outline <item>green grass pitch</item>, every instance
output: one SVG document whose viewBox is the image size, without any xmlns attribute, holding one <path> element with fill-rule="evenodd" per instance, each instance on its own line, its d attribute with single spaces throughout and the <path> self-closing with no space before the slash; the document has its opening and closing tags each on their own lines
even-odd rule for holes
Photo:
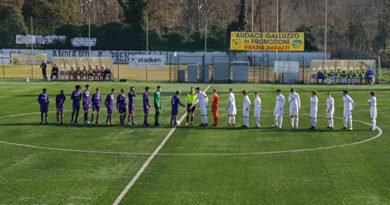
<svg viewBox="0 0 390 205">
<path fill-rule="evenodd" d="M 287 98 L 291 86 L 248 84 L 212 84 L 208 93 L 211 101 L 211 89 L 217 89 L 220 93 L 220 126 L 216 128 L 181 127 L 176 129 L 159 154 L 155 157 L 123 199 L 121 204 L 132 205 L 147 205 L 151 204 L 166 205 L 208 204 L 235 205 L 250 204 L 301 205 L 305 204 L 328 205 L 338 204 L 353 205 L 381 205 L 390 204 L 390 125 L 390 86 L 378 85 L 373 87 L 363 86 L 293 86 L 301 95 L 302 105 L 299 130 L 289 130 L 289 117 L 285 114 L 283 130 L 272 129 L 275 90 L 280 87 Z M 76 82 L 32 82 L 0 81 L 0 204 L 112 204 L 150 155 L 169 133 L 170 99 L 176 89 L 183 90 L 182 100 L 191 85 L 206 88 L 208 84 L 161 84 L 163 109 L 161 119 L 163 126 L 158 128 L 120 126 L 118 113 L 113 118 L 116 125 L 109 127 L 105 125 L 95 126 L 69 125 L 71 104 L 69 97 Z M 261 129 L 228 128 L 226 110 L 228 87 L 235 88 L 238 115 L 236 124 L 241 125 L 242 96 L 240 92 L 244 89 L 249 90 L 252 102 L 254 90 L 260 92 L 263 104 Z M 371 141 L 357 145 L 321 150 L 278 153 L 284 151 L 339 146 L 363 141 L 377 136 L 380 131 L 368 132 L 369 126 L 361 122 L 369 122 L 368 92 L 376 90 L 378 101 L 378 126 L 383 129 L 383 135 Z M 91 90 L 97 87 L 101 88 L 104 97 L 111 88 L 128 90 L 130 86 L 135 86 L 138 93 L 136 101 L 136 120 L 142 122 L 141 94 L 144 86 L 151 86 L 152 94 L 157 83 L 90 83 Z M 348 89 L 356 105 L 354 113 L 354 131 L 342 131 L 342 104 L 341 93 L 342 89 Z M 39 109 L 35 99 L 43 87 L 47 87 L 51 100 L 49 119 L 50 125 L 39 125 Z M 309 96 L 312 89 L 319 91 L 319 130 L 310 132 L 310 118 L 304 114 L 309 112 Z M 336 102 L 336 130 L 327 132 L 325 114 L 325 93 L 332 91 Z M 68 97 L 65 116 L 67 124 L 60 126 L 55 124 L 54 100 L 56 95 L 63 88 Z M 200 123 L 199 113 L 196 114 L 196 124 Z M 180 108 L 179 115 L 183 115 L 186 108 Z M 254 127 L 253 110 L 250 125 Z M 101 123 L 107 115 L 102 111 Z M 209 123 L 213 119 L 209 111 Z M 154 119 L 152 110 L 150 120 Z M 285 111 L 289 111 L 286 103 Z"/>
</svg>

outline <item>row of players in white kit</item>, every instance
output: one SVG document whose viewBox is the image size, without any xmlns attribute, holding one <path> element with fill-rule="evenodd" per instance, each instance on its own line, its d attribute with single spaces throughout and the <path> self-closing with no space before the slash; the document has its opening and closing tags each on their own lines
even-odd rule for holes
<svg viewBox="0 0 390 205">
<path fill-rule="evenodd" d="M 299 113 L 301 106 L 301 102 L 299 94 L 292 88 L 288 99 L 290 106 L 291 128 L 299 128 Z M 354 100 L 348 95 L 348 91 L 344 90 L 343 93 L 344 110 L 343 111 L 343 129 L 353 130 L 352 121 L 352 112 L 354 109 Z M 285 98 L 280 89 L 276 90 L 276 91 L 276 103 L 274 111 L 274 127 L 282 128 L 285 103 Z M 326 112 L 328 123 L 328 129 L 334 129 L 334 123 L 335 101 L 331 94 L 332 93 L 327 93 L 326 106 Z M 317 129 L 317 120 L 318 104 L 319 102 L 316 91 L 312 91 L 310 101 L 310 114 L 312 127 L 309 129 Z M 377 108 L 377 101 L 375 92 L 370 92 L 370 98 L 368 102 L 370 109 L 371 126 L 370 130 L 376 130 Z M 235 97 L 231 88 L 230 90 L 227 111 L 228 109 L 228 125 L 235 125 L 236 108 L 235 101 Z M 243 107 L 243 115 L 244 127 L 249 127 L 249 113 L 251 102 L 247 92 L 243 91 L 244 98 Z M 256 120 L 256 127 L 259 129 L 260 125 L 261 99 L 257 93 L 255 94 L 254 116 Z M 202 122 L 207 119 L 207 109 L 202 109 L 202 98 L 207 98 L 205 93 L 201 91 L 201 95 L 198 94 L 198 99 L 200 103 L 200 111 L 204 110 L 205 111 L 202 115 Z"/>
</svg>

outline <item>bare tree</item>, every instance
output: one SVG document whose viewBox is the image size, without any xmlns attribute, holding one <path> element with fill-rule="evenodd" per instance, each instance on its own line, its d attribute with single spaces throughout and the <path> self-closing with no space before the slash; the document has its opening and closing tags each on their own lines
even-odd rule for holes
<svg viewBox="0 0 390 205">
<path fill-rule="evenodd" d="M 180 2 L 182 9 L 183 21 L 188 23 L 188 26 L 186 26 L 186 30 L 192 33 L 193 32 L 199 32 L 202 24 L 210 13 L 214 8 L 213 3 L 209 0 L 180 0 Z"/>
</svg>

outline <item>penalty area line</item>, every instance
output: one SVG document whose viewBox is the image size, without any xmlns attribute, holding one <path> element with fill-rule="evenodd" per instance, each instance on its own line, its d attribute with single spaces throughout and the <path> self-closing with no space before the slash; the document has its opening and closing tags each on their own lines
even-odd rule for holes
<svg viewBox="0 0 390 205">
<path fill-rule="evenodd" d="M 122 191 L 120 194 L 113 203 L 113 205 L 119 205 L 123 199 L 129 191 L 134 185 L 144 172 L 151 162 L 158 154 L 170 138 L 174 132 L 175 132 L 177 127 L 175 125 L 170 131 L 159 145 L 144 163 L 133 178 L 131 180 Z M 179 121 L 182 122 L 187 115 L 187 111 L 180 119 Z M 205 93 L 211 86 L 212 85 L 207 85 L 209 86 L 205 89 Z"/>
</svg>

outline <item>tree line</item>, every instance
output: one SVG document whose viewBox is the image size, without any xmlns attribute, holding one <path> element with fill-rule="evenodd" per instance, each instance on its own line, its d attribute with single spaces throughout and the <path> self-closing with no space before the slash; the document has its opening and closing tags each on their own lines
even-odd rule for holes
<svg viewBox="0 0 390 205">
<path fill-rule="evenodd" d="M 88 37 L 88 21 L 92 22 L 92 36 L 98 39 L 97 46 L 92 49 L 144 50 L 146 46 L 146 22 L 149 22 L 149 30 L 150 50 L 203 50 L 206 18 L 208 22 L 208 49 L 213 50 L 228 50 L 229 31 L 250 31 L 253 26 L 254 31 L 271 32 L 276 31 L 276 7 L 279 11 L 279 31 L 301 31 L 306 33 L 306 50 L 320 50 L 324 48 L 325 34 L 325 0 L 281 0 L 278 8 L 274 0 L 136 0 L 0 0 L 0 48 L 23 47 L 15 44 L 15 34 L 30 34 L 30 18 L 33 17 L 34 33 L 42 35 L 67 35 L 68 42 L 45 46 L 45 48 L 71 48 L 70 39 L 74 37 Z M 341 58 L 354 58 L 369 57 L 388 53 L 390 33 L 390 0 L 328 0 L 328 50 L 332 52 L 334 56 Z"/>
</svg>

